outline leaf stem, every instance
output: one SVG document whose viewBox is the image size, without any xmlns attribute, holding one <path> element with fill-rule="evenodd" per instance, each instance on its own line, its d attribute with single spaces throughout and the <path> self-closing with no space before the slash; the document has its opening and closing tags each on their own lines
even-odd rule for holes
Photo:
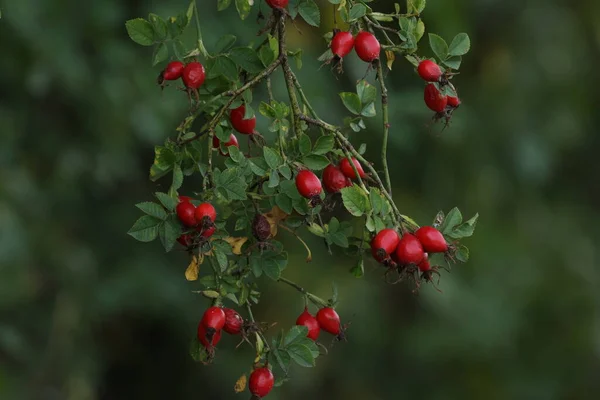
<svg viewBox="0 0 600 400">
<path fill-rule="evenodd" d="M 324 300 L 317 296 L 309 292 L 302 287 L 296 283 L 283 277 L 279 277 L 279 281 L 284 283 L 292 287 L 307 297 L 314 303 L 319 306 L 323 307 L 327 307 L 328 303 Z"/>
<path fill-rule="evenodd" d="M 198 49 L 200 52 L 204 57 L 208 57 L 209 55 L 205 47 L 204 47 L 201 30 L 197 5 L 197 2 L 194 0 L 194 10 L 195 20 L 197 35 L 197 39 Z"/>
</svg>

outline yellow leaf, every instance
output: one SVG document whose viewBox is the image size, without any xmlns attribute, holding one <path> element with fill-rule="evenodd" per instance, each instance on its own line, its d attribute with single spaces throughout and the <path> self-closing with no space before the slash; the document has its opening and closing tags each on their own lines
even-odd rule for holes
<svg viewBox="0 0 600 400">
<path fill-rule="evenodd" d="M 389 70 L 392 70 L 392 66 L 395 60 L 395 55 L 393 51 L 387 50 L 385 52 L 387 60 L 387 66 Z"/>
<path fill-rule="evenodd" d="M 234 390 L 236 393 L 240 393 L 244 391 L 246 387 L 247 381 L 246 375 L 244 373 L 236 382 L 234 386 Z"/>
<path fill-rule="evenodd" d="M 199 272 L 199 268 L 200 264 L 202 264 L 204 257 L 201 255 L 199 259 L 196 255 L 194 255 L 187 268 L 185 272 L 185 276 L 188 281 L 196 281 L 198 278 Z"/>
<path fill-rule="evenodd" d="M 277 229 L 279 222 L 285 220 L 289 215 L 286 213 L 277 206 L 274 206 L 270 211 L 264 214 L 270 225 L 271 237 L 275 237 L 277 234 Z"/>
<path fill-rule="evenodd" d="M 237 255 L 241 255 L 242 254 L 241 249 L 244 244 L 248 239 L 247 237 L 225 237 L 227 238 L 222 239 L 231 245 L 233 254 Z"/>
</svg>

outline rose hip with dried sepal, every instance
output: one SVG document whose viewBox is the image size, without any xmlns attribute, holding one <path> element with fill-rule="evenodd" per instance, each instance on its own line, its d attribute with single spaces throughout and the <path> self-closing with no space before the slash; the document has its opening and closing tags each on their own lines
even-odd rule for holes
<svg viewBox="0 0 600 400">
<path fill-rule="evenodd" d="M 382 230 L 375 235 L 371 242 L 371 248 L 372 254 L 375 259 L 380 262 L 390 262 L 390 257 L 395 251 L 400 241 L 400 236 L 395 230 L 387 228 Z"/>
<path fill-rule="evenodd" d="M 229 334 L 235 335 L 240 334 L 243 326 L 244 321 L 240 314 L 236 311 L 230 308 L 224 308 L 225 318 L 225 324 L 223 330 Z"/>
<path fill-rule="evenodd" d="M 274 377 L 271 371 L 268 367 L 263 367 L 261 368 L 256 368 L 251 374 L 249 380 L 249 389 L 253 396 L 255 396 L 260 399 L 268 395 L 271 391 L 273 387 L 274 383 Z"/>
<path fill-rule="evenodd" d="M 304 311 L 299 316 L 296 321 L 296 325 L 302 326 L 306 326 L 308 329 L 307 337 L 315 341 L 318 339 L 320 332 L 320 327 L 319 323 L 315 317 L 307 310 L 309 309 L 305 307 Z"/>
</svg>

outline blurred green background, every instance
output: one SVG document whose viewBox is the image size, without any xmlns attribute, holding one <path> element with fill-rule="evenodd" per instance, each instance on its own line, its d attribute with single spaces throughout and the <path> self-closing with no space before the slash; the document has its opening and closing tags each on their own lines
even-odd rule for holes
<svg viewBox="0 0 600 400">
<path fill-rule="evenodd" d="M 332 279 L 339 283 L 341 319 L 352 321 L 348 343 L 337 344 L 315 369 L 293 368 L 291 382 L 272 392 L 269 399 L 593 399 L 600 388 L 600 292 L 598 263 L 600 184 L 600 134 L 600 73 L 600 2 L 593 0 L 566 1 L 554 0 L 430 0 L 424 15 L 427 31 L 439 33 L 448 40 L 461 31 L 470 33 L 473 48 L 455 82 L 464 101 L 449 130 L 428 127 L 431 115 L 422 102 L 422 83 L 407 62 L 397 62 L 388 77 L 392 118 L 390 158 L 395 198 L 402 211 L 425 224 L 440 210 L 458 205 L 466 215 L 481 214 L 475 237 L 465 242 L 471 249 L 471 262 L 443 276 L 440 294 L 428 285 L 415 297 L 405 285 L 387 286 L 382 280 L 380 267 L 368 262 L 364 279 L 355 279 L 348 271 L 354 261 L 340 254 L 327 255 L 320 242 L 305 234 L 315 252 L 313 264 L 304 264 L 302 250 L 292 238 L 283 236 L 284 243 L 296 249 L 285 275 L 327 298 Z M 161 93 L 154 83 L 159 69 L 150 67 L 151 51 L 128 40 L 123 21 L 153 12 L 166 17 L 184 11 L 188 1 L 139 1 L 4 0 L 0 6 L 0 399 L 230 399 L 236 379 L 250 368 L 251 350 L 234 350 L 236 339 L 223 337 L 214 366 L 197 365 L 188 356 L 188 345 L 207 301 L 189 292 L 196 287 L 182 277 L 188 260 L 183 251 L 165 255 L 159 243 L 141 244 L 125 234 L 139 214 L 132 204 L 149 199 L 157 187 L 146 179 L 154 147 L 170 135 L 187 110 L 186 97 L 172 88 Z M 323 11 L 324 26 L 321 31 L 298 24 L 304 34 L 291 33 L 289 48 L 305 48 L 304 66 L 298 75 L 323 118 L 339 124 L 345 114 L 336 92 L 352 90 L 355 81 L 364 75 L 365 67 L 353 54 L 346 64 L 346 75 L 337 78 L 314 59 L 325 49 L 321 35 L 331 28 L 331 10 Z M 209 50 L 221 34 L 230 33 L 251 41 L 259 27 L 253 17 L 241 24 L 233 8 L 217 14 L 215 0 L 201 0 L 202 24 Z M 302 299 L 287 287 L 263 281 L 265 301 L 256 308 L 257 319 L 291 326 L 302 307 Z M 372 121 L 369 131 L 353 135 L 354 143 L 367 142 L 369 157 L 378 159 L 380 121 Z M 381 10 L 392 10 L 393 2 L 381 0 L 371 5 Z M 277 82 L 276 96 L 284 100 L 282 82 Z"/>
</svg>

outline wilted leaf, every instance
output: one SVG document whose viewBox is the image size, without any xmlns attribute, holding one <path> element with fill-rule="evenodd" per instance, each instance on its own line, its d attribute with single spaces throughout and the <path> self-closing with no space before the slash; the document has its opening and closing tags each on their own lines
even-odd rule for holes
<svg viewBox="0 0 600 400">
<path fill-rule="evenodd" d="M 271 237 L 275 237 L 277 235 L 278 223 L 284 220 L 289 216 L 282 209 L 275 205 L 269 212 L 263 214 L 266 218 L 270 225 L 271 233 Z"/>
<path fill-rule="evenodd" d="M 188 281 L 196 281 L 198 278 L 199 272 L 199 268 L 200 264 L 202 264 L 204 258 L 202 254 L 199 259 L 197 255 L 193 255 L 192 259 L 185 272 L 185 276 Z"/>
<path fill-rule="evenodd" d="M 234 390 L 236 393 L 240 393 L 244 391 L 246 387 L 247 382 L 247 378 L 245 374 L 243 374 L 236 382 L 234 386 Z"/>
<path fill-rule="evenodd" d="M 233 254 L 237 255 L 241 255 L 242 254 L 241 249 L 244 244 L 248 239 L 247 237 L 225 237 L 227 238 L 223 238 L 223 240 L 231 245 Z"/>
</svg>

